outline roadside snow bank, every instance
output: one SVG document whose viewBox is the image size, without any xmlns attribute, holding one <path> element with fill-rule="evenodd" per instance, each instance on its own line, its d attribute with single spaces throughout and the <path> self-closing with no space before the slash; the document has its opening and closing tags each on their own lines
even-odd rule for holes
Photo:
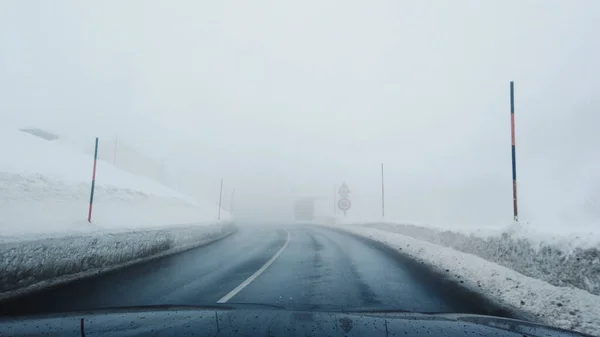
<svg viewBox="0 0 600 337">
<path fill-rule="evenodd" d="M 523 312 L 539 321 L 548 325 L 600 336 L 600 296 L 593 295 L 583 290 L 566 287 L 557 287 L 541 280 L 526 276 L 518 272 L 491 262 L 479 257 L 435 244 L 392 232 L 363 226 L 343 225 L 327 225 L 327 226 L 344 230 L 382 243 L 432 267 L 437 272 L 477 293 L 496 302 L 498 305 L 517 312 Z"/>
<path fill-rule="evenodd" d="M 400 224 L 379 223 L 363 224 L 363 226 L 398 233 L 454 249 L 466 253 L 475 255 L 509 268 L 531 277 L 537 278 L 557 286 L 570 286 L 585 290 L 596 295 L 600 295 L 600 246 L 595 242 L 596 238 L 590 235 L 552 236 L 526 232 L 522 225 L 514 225 L 496 233 L 488 232 L 474 232 L 470 233 L 437 229 L 428 227 Z"/>
<path fill-rule="evenodd" d="M 218 205 L 191 198 L 150 179 L 134 175 L 116 168 L 108 163 L 98 160 L 92 224 L 87 222 L 93 159 L 89 154 L 79 153 L 55 141 L 50 141 L 3 126 L 0 130 L 0 236 L 0 299 L 54 284 L 106 271 L 115 268 L 183 250 L 213 241 L 233 231 L 233 226 L 229 224 L 230 216 L 225 212 L 220 212 L 223 222 L 217 221 Z M 94 140 L 90 137 L 90 148 Z"/>
<path fill-rule="evenodd" d="M 115 233 L 107 232 L 99 232 L 70 236 L 27 241 L 7 242 L 0 244 L 0 299 L 11 297 L 26 292 L 83 277 L 89 276 L 127 265 L 178 252 L 215 241 L 233 232 L 235 229 L 229 222 L 216 225 L 175 227 L 151 230 Z"/>
</svg>

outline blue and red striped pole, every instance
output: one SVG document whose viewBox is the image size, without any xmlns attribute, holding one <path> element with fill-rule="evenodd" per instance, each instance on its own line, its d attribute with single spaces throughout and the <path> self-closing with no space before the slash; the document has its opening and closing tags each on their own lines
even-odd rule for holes
<svg viewBox="0 0 600 337">
<path fill-rule="evenodd" d="M 515 133 L 514 105 L 514 83 L 512 80 L 510 83 L 510 94 L 511 116 L 511 140 L 512 162 L 512 168 L 513 190 L 513 203 L 514 221 L 518 222 L 517 192 L 516 164 Z"/>
<path fill-rule="evenodd" d="M 97 164 L 98 144 L 98 137 L 96 137 L 95 141 L 94 162 L 93 167 L 93 171 L 91 187 L 90 201 L 89 205 L 88 218 L 88 222 L 91 222 L 92 209 L 94 193 L 95 184 L 96 168 Z"/>
</svg>

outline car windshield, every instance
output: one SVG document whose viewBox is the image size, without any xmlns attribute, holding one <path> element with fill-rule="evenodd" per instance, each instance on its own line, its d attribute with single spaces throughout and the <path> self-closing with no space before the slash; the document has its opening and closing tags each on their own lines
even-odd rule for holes
<svg viewBox="0 0 600 337">
<path fill-rule="evenodd" d="M 134 308 L 249 308 L 318 312 L 422 313 L 438 317 L 451 314 L 495 316 L 600 336 L 600 132 L 600 63 L 600 1 L 475 1 L 312 0 L 296 1 L 116 1 L 34 1 L 4 0 L 0 2 L 0 321 L 13 317 Z"/>
</svg>

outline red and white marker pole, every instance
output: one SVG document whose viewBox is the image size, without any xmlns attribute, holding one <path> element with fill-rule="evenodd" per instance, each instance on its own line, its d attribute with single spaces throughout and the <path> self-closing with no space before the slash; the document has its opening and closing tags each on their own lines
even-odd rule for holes
<svg viewBox="0 0 600 337">
<path fill-rule="evenodd" d="M 93 169 L 90 199 L 88 215 L 88 222 L 92 223 L 91 222 L 92 209 L 94 193 L 95 185 L 95 180 L 97 163 L 98 145 L 98 137 L 96 137 L 95 142 L 94 160 Z"/>
<path fill-rule="evenodd" d="M 512 80 L 510 83 L 510 97 L 511 131 L 511 148 L 512 164 L 513 196 L 513 209 L 514 221 L 518 223 L 518 213 L 517 190 L 517 183 L 516 160 L 516 152 L 515 129 L 514 106 L 514 83 Z"/>
</svg>

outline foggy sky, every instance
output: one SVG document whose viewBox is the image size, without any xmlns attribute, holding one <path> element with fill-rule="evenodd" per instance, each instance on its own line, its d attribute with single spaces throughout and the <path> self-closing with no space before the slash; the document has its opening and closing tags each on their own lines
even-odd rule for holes
<svg viewBox="0 0 600 337">
<path fill-rule="evenodd" d="M 159 161 L 163 161 L 171 185 L 187 193 L 217 201 L 219 180 L 224 177 L 226 197 L 236 188 L 236 212 L 240 219 L 289 221 L 292 199 L 302 196 L 323 197 L 319 207 L 330 211 L 333 188 L 345 180 L 352 192 L 350 217 L 380 219 L 380 162 L 386 163 L 386 218 L 401 221 L 444 223 L 468 223 L 485 226 L 512 222 L 510 151 L 509 81 L 516 81 L 517 158 L 522 220 L 542 224 L 600 220 L 600 206 L 596 207 L 600 147 L 599 118 L 600 2 L 592 0 L 404 1 L 305 0 L 301 1 L 1 1 L 0 5 L 0 124 L 44 128 L 74 139 L 115 137 Z"/>
</svg>

